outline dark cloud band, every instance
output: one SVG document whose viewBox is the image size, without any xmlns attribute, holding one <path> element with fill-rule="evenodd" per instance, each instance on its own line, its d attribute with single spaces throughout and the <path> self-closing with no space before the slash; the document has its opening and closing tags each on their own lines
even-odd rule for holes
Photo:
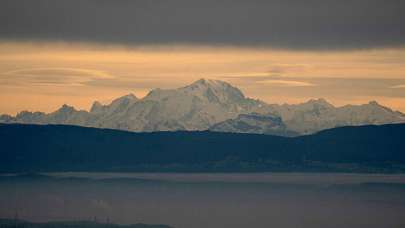
<svg viewBox="0 0 405 228">
<path fill-rule="evenodd" d="M 261 1 L 257 0 L 152 0 L 1 0 L 0 5 L 0 39 L 33 39 L 104 42 L 131 44 L 159 44 L 182 43 L 218 45 L 269 46 L 279 48 L 304 49 L 349 49 L 400 46 L 405 45 L 405 0 L 359 0 L 347 1 L 325 0 L 265 0 Z"/>
</svg>

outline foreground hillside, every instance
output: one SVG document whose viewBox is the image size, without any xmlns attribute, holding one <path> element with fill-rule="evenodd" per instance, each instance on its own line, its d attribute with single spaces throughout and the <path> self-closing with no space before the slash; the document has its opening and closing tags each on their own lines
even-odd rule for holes
<svg viewBox="0 0 405 228">
<path fill-rule="evenodd" d="M 122 131 L 62 125 L 30 125 L 6 124 L 0 126 L 1 151 L 0 156 L 0 172 L 59 171 L 190 171 L 194 172 L 235 171 L 329 171 L 360 172 L 390 172 L 405 171 L 405 124 L 373 126 L 345 127 L 327 130 L 311 135 L 292 138 L 265 135 L 226 133 L 205 131 L 199 132 L 170 132 L 136 133 Z"/>
<path fill-rule="evenodd" d="M 8 219 L 0 219 L 0 227 L 3 228 L 171 228 L 170 226 L 164 225 L 154 225 L 140 224 L 122 225 L 107 223 L 101 223 L 86 221 L 70 221 L 52 222 L 38 223 L 30 222 L 22 220 Z"/>
</svg>

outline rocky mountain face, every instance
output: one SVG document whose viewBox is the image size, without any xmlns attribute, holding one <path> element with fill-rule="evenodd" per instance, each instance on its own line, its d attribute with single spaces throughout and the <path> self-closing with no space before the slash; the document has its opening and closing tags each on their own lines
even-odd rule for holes
<svg viewBox="0 0 405 228">
<path fill-rule="evenodd" d="M 386 107 L 380 105 L 374 101 L 361 105 L 348 105 L 340 107 L 335 107 L 323 99 L 318 99 L 316 100 L 311 100 L 303 104 L 291 105 L 270 105 L 273 112 L 277 115 L 281 116 L 288 129 L 303 134 L 310 134 L 324 129 L 328 129 L 343 126 L 376 125 L 395 123 L 401 123 L 405 122 L 405 115 L 399 112 L 394 111 Z"/>
<path fill-rule="evenodd" d="M 219 123 L 215 124 L 208 129 L 211 131 L 225 132 L 244 133 L 248 133 L 263 134 L 283 136 L 297 136 L 299 133 L 289 130 L 283 121 L 281 117 L 269 114 L 264 114 L 252 113 L 250 114 L 240 114 L 237 118 L 233 119 L 229 119 Z"/>
<path fill-rule="evenodd" d="M 153 89 L 145 98 L 139 99 L 132 94 L 118 98 L 107 105 L 103 105 L 96 100 L 89 111 L 77 110 L 70 106 L 64 105 L 56 111 L 48 114 L 40 112 L 21 112 L 15 116 L 4 115 L 0 116 L 0 122 L 7 123 L 54 124 L 66 124 L 102 128 L 118 129 L 139 132 L 189 130 L 206 130 L 231 132 L 270 134 L 291 136 L 299 134 L 307 134 L 316 132 L 320 130 L 342 126 L 395 123 L 405 122 L 405 115 L 380 105 L 375 101 L 362 105 L 349 105 L 341 107 L 335 107 L 323 99 L 311 100 L 303 104 L 289 105 L 267 104 L 261 101 L 248 98 L 237 88 L 223 81 L 201 79 L 189 85 L 176 89 Z"/>
</svg>

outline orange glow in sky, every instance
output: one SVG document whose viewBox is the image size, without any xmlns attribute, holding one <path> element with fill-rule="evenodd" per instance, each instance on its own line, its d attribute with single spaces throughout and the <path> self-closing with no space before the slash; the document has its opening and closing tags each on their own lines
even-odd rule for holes
<svg viewBox="0 0 405 228">
<path fill-rule="evenodd" d="M 106 103 L 119 96 L 132 93 L 139 97 L 146 95 L 149 90 L 155 88 L 173 88 L 180 87 L 200 78 L 207 78 L 224 80 L 240 88 L 247 96 L 260 99 L 270 103 L 294 103 L 303 102 L 308 99 L 322 97 L 337 105 L 365 103 L 370 100 L 374 100 L 405 113 L 405 48 L 389 49 L 332 51 L 304 51 L 276 50 L 268 48 L 243 48 L 220 46 L 215 47 L 205 46 L 106 46 L 98 44 L 73 43 L 19 42 L 0 42 L 0 113 L 14 114 L 23 110 L 52 112 L 65 103 L 72 105 L 79 109 L 89 109 L 92 102 L 96 100 Z"/>
</svg>

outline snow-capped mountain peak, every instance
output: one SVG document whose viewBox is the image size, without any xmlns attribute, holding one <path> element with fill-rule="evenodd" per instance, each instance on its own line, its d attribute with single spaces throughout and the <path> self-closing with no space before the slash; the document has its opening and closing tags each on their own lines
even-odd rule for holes
<svg viewBox="0 0 405 228">
<path fill-rule="evenodd" d="M 307 102 L 308 104 L 320 106 L 324 107 L 333 108 L 334 106 L 325 99 L 323 98 L 320 98 L 316 99 L 312 99 Z"/>
<path fill-rule="evenodd" d="M 180 89 L 182 92 L 196 96 L 202 99 L 206 99 L 211 102 L 227 103 L 232 102 L 239 102 L 246 98 L 243 94 L 238 88 L 234 87 L 228 83 L 223 81 L 207 79 L 199 79 L 193 83 Z"/>
<path fill-rule="evenodd" d="M 102 111 L 104 107 L 99 101 L 94 101 L 90 109 L 90 112 L 93 113 Z"/>
<path fill-rule="evenodd" d="M 75 111 L 76 111 L 74 107 L 66 104 L 64 104 L 55 112 L 62 113 L 71 113 Z"/>
<path fill-rule="evenodd" d="M 132 94 L 125 95 L 114 100 L 109 105 L 104 105 L 99 102 L 94 102 L 89 112 L 76 110 L 72 106 L 64 105 L 56 111 L 48 114 L 37 112 L 21 112 L 15 116 L 1 115 L 0 122 L 10 123 L 67 124 L 96 127 L 119 129 L 134 131 L 202 130 L 213 129 L 228 131 L 273 134 L 306 134 L 329 128 L 340 126 L 375 124 L 400 123 L 405 122 L 405 115 L 381 105 L 374 101 L 361 105 L 348 105 L 341 107 L 335 107 L 324 99 L 313 99 L 301 104 L 287 105 L 267 104 L 259 100 L 255 100 L 245 97 L 239 89 L 226 82 L 216 80 L 200 79 L 184 87 L 173 89 L 153 89 L 148 95 L 141 99 Z"/>
<path fill-rule="evenodd" d="M 126 95 L 125 95 L 116 99 L 111 102 L 111 105 L 121 103 L 125 101 L 135 101 L 139 99 L 133 94 L 131 93 Z"/>
</svg>

